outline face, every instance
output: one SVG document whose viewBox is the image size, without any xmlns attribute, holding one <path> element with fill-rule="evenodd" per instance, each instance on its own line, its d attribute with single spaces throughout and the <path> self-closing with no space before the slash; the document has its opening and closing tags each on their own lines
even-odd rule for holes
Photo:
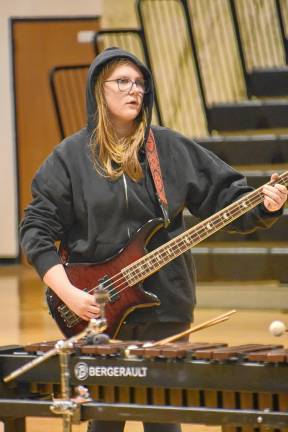
<svg viewBox="0 0 288 432">
<path fill-rule="evenodd" d="M 116 127 L 117 125 L 126 127 L 133 124 L 134 119 L 138 116 L 142 106 L 144 93 L 134 83 L 130 90 L 120 91 L 117 81 L 113 81 L 119 79 L 126 80 L 128 79 L 132 81 L 143 80 L 143 75 L 139 68 L 131 62 L 126 64 L 118 65 L 105 80 L 104 87 L 104 95 L 112 122 Z M 127 81 L 121 81 L 125 83 Z"/>
</svg>

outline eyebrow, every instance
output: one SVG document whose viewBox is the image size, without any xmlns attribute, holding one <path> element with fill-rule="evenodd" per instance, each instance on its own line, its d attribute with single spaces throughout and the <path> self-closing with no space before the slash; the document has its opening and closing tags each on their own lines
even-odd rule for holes
<svg viewBox="0 0 288 432">
<path fill-rule="evenodd" d="M 122 75 L 117 78 L 114 79 L 128 79 L 132 80 L 130 79 L 133 79 L 126 75 Z M 144 80 L 144 77 L 138 77 L 136 78 L 134 79 L 136 80 Z"/>
</svg>

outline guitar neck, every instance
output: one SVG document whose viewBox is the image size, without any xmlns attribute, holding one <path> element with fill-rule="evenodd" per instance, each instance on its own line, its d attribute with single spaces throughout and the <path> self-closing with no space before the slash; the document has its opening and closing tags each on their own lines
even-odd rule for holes
<svg viewBox="0 0 288 432">
<path fill-rule="evenodd" d="M 218 212 L 158 248 L 139 259 L 123 269 L 122 273 L 129 285 L 135 285 L 154 273 L 171 261 L 213 234 L 258 205 L 264 200 L 264 195 L 262 191 L 263 185 Z M 278 183 L 285 185 L 288 183 L 288 172 L 284 172 L 276 181 L 267 183 L 271 185 Z"/>
</svg>

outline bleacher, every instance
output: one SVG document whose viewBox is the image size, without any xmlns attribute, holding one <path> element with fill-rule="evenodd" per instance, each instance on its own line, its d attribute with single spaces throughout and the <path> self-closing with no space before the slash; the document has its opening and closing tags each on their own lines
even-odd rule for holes
<svg viewBox="0 0 288 432">
<path fill-rule="evenodd" d="M 136 4 L 140 27 L 131 29 L 103 29 L 94 36 L 93 43 L 95 54 L 110 46 L 118 46 L 133 52 L 151 68 L 155 82 L 156 102 L 152 122 L 170 127 L 192 138 L 246 175 L 249 183 L 256 188 L 268 181 L 272 173 L 286 171 L 288 166 L 288 85 L 287 0 L 269 0 L 265 2 L 238 0 L 206 0 L 204 9 L 202 0 L 138 0 Z M 221 231 L 215 234 L 192 250 L 195 259 L 199 281 L 236 280 L 277 280 L 288 283 L 287 259 L 288 255 L 288 208 L 282 217 L 270 230 L 260 230 L 254 233 L 242 236 Z M 51 85 L 61 136 L 66 136 L 85 125 L 84 87 L 88 64 L 65 68 L 58 65 L 51 73 Z M 185 212 L 187 228 L 198 222 L 194 217 Z M 70 106 L 70 112 L 65 112 L 64 106 Z"/>
</svg>

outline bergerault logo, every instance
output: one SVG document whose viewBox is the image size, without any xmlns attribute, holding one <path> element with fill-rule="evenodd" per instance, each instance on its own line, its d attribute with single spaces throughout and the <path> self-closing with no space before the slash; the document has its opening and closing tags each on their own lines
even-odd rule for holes
<svg viewBox="0 0 288 432">
<path fill-rule="evenodd" d="M 89 366 L 84 362 L 77 362 L 74 368 L 75 377 L 79 380 L 83 381 L 90 377 L 132 377 L 145 378 L 147 375 L 147 367 L 140 367 L 118 366 Z"/>
</svg>

